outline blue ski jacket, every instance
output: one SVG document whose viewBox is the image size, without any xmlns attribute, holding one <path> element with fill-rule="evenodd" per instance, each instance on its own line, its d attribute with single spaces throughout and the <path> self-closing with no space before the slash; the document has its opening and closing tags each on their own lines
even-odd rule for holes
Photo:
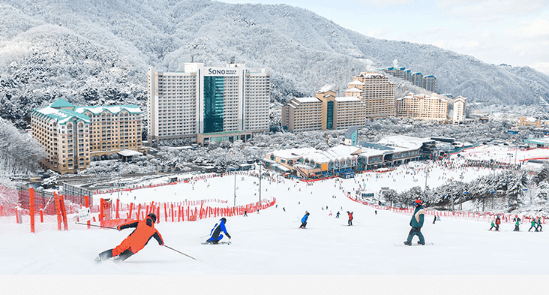
<svg viewBox="0 0 549 295">
<path fill-rule="evenodd" d="M 301 220 L 302 223 L 305 223 L 307 221 L 309 214 L 305 214 Z"/>
<path fill-rule="evenodd" d="M 222 220 L 220 220 L 220 222 L 215 224 L 214 228 L 212 228 L 211 233 L 210 235 L 215 238 L 217 238 L 221 232 L 224 232 L 229 238 L 231 237 L 227 231 L 225 226 L 225 222 Z"/>
</svg>

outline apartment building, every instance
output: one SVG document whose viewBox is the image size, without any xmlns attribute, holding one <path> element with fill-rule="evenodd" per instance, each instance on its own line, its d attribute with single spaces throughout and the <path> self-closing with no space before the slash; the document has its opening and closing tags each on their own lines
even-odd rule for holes
<svg viewBox="0 0 549 295">
<path fill-rule="evenodd" d="M 62 174 L 73 173 L 88 168 L 91 160 L 98 160 L 112 154 L 128 149 L 139 151 L 143 151 L 141 138 L 142 128 L 142 113 L 139 107 L 135 105 L 103 106 L 94 106 L 78 107 L 62 99 L 58 99 L 47 107 L 33 110 L 31 117 L 32 136 L 37 139 L 39 143 L 45 147 L 49 157 L 41 162 L 44 167 L 58 172 Z"/>
<path fill-rule="evenodd" d="M 459 96 L 454 100 L 453 117 L 453 124 L 460 124 L 465 122 L 465 114 L 466 102 L 467 98 L 460 96 Z"/>
<path fill-rule="evenodd" d="M 345 93 L 345 97 L 360 97 L 365 106 L 365 118 L 382 118 L 394 116 L 396 115 L 395 106 L 395 84 L 390 82 L 387 76 L 374 72 L 361 72 L 359 75 L 354 77 L 352 82 L 348 83 L 348 89 Z"/>
<path fill-rule="evenodd" d="M 432 75 L 428 75 L 423 77 L 423 88 L 432 92 L 437 92 L 437 88 L 436 77 Z"/>
<path fill-rule="evenodd" d="M 397 117 L 403 117 L 427 120 L 444 121 L 447 119 L 448 107 L 448 100 L 435 94 L 431 96 L 422 94 L 416 94 L 410 93 L 402 98 L 396 99 Z"/>
<path fill-rule="evenodd" d="M 295 98 L 289 101 L 286 105 L 282 107 L 282 115 L 281 122 L 289 131 L 297 133 L 298 132 L 320 130 L 327 130 L 344 129 L 354 126 L 363 126 L 365 123 L 365 107 L 359 97 L 336 97 L 336 93 L 332 91 L 318 92 L 315 97 L 299 98 Z"/>
<path fill-rule="evenodd" d="M 225 140 L 231 141 L 241 139 L 245 140 L 255 133 L 267 132 L 269 128 L 270 75 L 263 70 L 254 72 L 246 68 L 244 64 L 229 64 L 225 67 L 206 67 L 201 63 L 185 63 L 184 72 L 158 72 L 155 68 L 150 68 L 147 74 L 147 81 L 149 128 L 149 139 L 159 141 L 170 139 L 180 139 L 191 142 L 198 142 L 204 145 Z"/>
</svg>

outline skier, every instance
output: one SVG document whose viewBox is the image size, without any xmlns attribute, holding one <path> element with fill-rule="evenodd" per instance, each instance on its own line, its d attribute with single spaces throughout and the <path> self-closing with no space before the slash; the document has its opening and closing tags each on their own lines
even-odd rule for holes
<svg viewBox="0 0 549 295">
<path fill-rule="evenodd" d="M 535 232 L 538 232 L 537 225 L 536 227 L 536 222 L 535 218 L 531 218 L 531 226 L 528 231 L 529 233 L 533 227 L 535 230 Z"/>
<path fill-rule="evenodd" d="M 347 211 L 348 217 L 349 217 L 348 224 L 350 226 L 352 226 L 353 214 L 352 212 Z"/>
<path fill-rule="evenodd" d="M 305 229 L 306 225 L 307 225 L 307 221 L 310 214 L 310 213 L 306 211 L 305 215 L 303 216 L 301 220 L 302 224 L 301 224 L 300 228 Z"/>
<path fill-rule="evenodd" d="M 96 261 L 99 262 L 114 257 L 115 261 L 123 261 L 143 249 L 150 239 L 154 237 L 161 246 L 164 245 L 162 237 L 158 231 L 153 227 L 157 219 L 155 213 L 150 213 L 144 220 L 131 222 L 116 226 L 118 231 L 128 228 L 136 228 L 133 232 L 116 247 L 105 251 L 101 253 L 96 257 Z"/>
<path fill-rule="evenodd" d="M 413 215 L 410 222 L 410 226 L 412 226 L 412 229 L 410 231 L 408 236 L 407 241 L 404 242 L 405 245 L 411 246 L 411 241 L 416 234 L 419 238 L 418 244 L 423 245 L 425 245 L 425 242 L 424 237 L 421 232 L 421 229 L 423 225 L 424 221 L 424 212 L 422 204 L 420 199 L 419 199 L 414 202 L 414 203 L 416 207 Z"/>
<path fill-rule="evenodd" d="M 491 221 L 491 226 L 489 230 L 490 231 L 491 231 L 493 230 L 491 229 L 496 227 L 495 222 L 495 221 L 493 218 Z"/>
<path fill-rule="evenodd" d="M 496 231 L 499 231 L 499 226 L 501 222 L 501 218 L 500 220 L 499 214 L 496 218 Z"/>
<path fill-rule="evenodd" d="M 338 211 L 336 215 L 336 218 L 339 218 L 340 212 Z"/>
<path fill-rule="evenodd" d="M 435 214 L 434 218 L 433 223 L 434 225 L 437 219 L 437 216 Z"/>
<path fill-rule="evenodd" d="M 230 235 L 227 231 L 225 226 L 226 222 L 226 218 L 221 218 L 219 223 L 216 223 L 212 229 L 210 234 L 210 238 L 206 241 L 206 243 L 213 244 L 218 244 L 220 240 L 224 237 L 221 233 L 222 231 L 226 234 L 229 239 L 231 239 Z"/>
<path fill-rule="evenodd" d="M 246 209 L 244 212 L 244 215 L 242 216 L 247 217 L 248 216 L 247 213 Z"/>
<path fill-rule="evenodd" d="M 375 210 L 375 215 L 377 215 L 377 210 Z"/>
<path fill-rule="evenodd" d="M 537 220 L 537 229 L 540 233 L 542 230 L 542 228 L 541 217 L 538 217 Z"/>
<path fill-rule="evenodd" d="M 520 219 L 517 214 L 513 220 L 515 222 L 515 226 L 514 231 L 520 231 L 520 228 L 519 227 L 521 219 Z"/>
</svg>

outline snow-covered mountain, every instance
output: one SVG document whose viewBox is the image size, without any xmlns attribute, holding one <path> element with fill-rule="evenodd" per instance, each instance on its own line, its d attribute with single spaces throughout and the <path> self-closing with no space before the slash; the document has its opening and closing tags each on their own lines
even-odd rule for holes
<svg viewBox="0 0 549 295">
<path fill-rule="evenodd" d="M 295 96 L 308 96 L 326 84 L 332 84 L 341 96 L 347 84 L 358 72 L 392 66 L 395 58 L 400 66 L 437 77 L 439 92 L 465 96 L 474 102 L 503 105 L 516 104 L 546 104 L 545 99 L 549 100 L 549 77 L 532 69 L 486 64 L 472 57 L 459 54 L 432 46 L 370 38 L 344 28 L 307 10 L 286 5 L 229 4 L 206 0 L 119 0 L 105 1 L 83 0 L 4 0 L 0 5 L 0 91 L 0 116 L 16 121 L 28 118 L 31 109 L 52 101 L 61 96 L 77 104 L 91 104 L 128 103 L 145 105 L 146 67 L 154 66 L 161 70 L 180 71 L 185 63 L 192 61 L 220 67 L 233 59 L 256 69 L 265 68 L 272 73 L 273 95 L 277 100 Z"/>
</svg>

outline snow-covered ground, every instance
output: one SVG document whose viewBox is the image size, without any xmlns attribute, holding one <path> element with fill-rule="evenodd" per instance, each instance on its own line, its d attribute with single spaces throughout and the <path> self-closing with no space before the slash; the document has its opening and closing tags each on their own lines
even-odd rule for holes
<svg viewBox="0 0 549 295">
<path fill-rule="evenodd" d="M 380 210 L 375 214 L 374 209 L 345 198 L 345 192 L 352 192 L 365 183 L 367 190 L 375 191 L 385 186 L 401 191 L 425 183 L 424 165 L 415 163 L 413 168 L 403 166 L 391 172 L 363 174 L 348 180 L 333 179 L 315 182 L 311 184 L 274 177 L 274 181 L 264 178 L 261 183 L 262 199 L 275 197 L 278 205 L 248 216 L 228 217 L 227 228 L 232 237 L 232 245 L 202 245 L 218 218 L 211 218 L 190 222 L 171 223 L 162 221 L 157 226 L 166 244 L 198 259 L 193 260 L 151 241 L 143 250 L 123 263 L 108 261 L 98 264 L 93 260 L 99 252 L 117 246 L 132 230 L 119 231 L 85 227 L 69 222 L 69 231 L 57 231 L 55 221 L 37 225 L 36 234 L 29 233 L 29 224 L 16 224 L 2 217 L 0 252 L 0 284 L 22 281 L 23 286 L 30 276 L 49 286 L 50 278 L 64 280 L 85 284 L 88 279 L 105 284 L 111 294 L 135 290 L 137 294 L 145 290 L 173 294 L 186 294 L 187 290 L 211 292 L 223 294 L 342 294 L 347 293 L 366 294 L 375 289 L 375 294 L 436 294 L 429 292 L 436 289 L 438 294 L 457 294 L 454 279 L 461 278 L 475 286 L 475 291 L 486 290 L 488 295 L 495 290 L 502 290 L 497 294 L 506 294 L 516 286 L 505 279 L 508 275 L 517 284 L 539 284 L 536 275 L 542 275 L 541 281 L 549 275 L 546 232 L 527 232 L 529 224 L 523 224 L 520 232 L 512 232 L 512 224 L 503 224 L 500 232 L 488 231 L 489 222 L 444 218 L 433 225 L 431 216 L 426 216 L 423 231 L 426 241 L 435 245 L 407 247 L 403 245 L 409 230 L 410 215 Z M 204 199 L 223 199 L 231 207 L 234 201 L 234 176 L 203 179 L 193 182 L 121 193 L 120 202 L 175 202 Z M 259 201 L 257 176 L 236 175 L 236 206 Z M 464 173 L 465 182 L 488 172 L 474 167 L 467 170 L 445 170 L 440 167 L 431 167 L 428 177 L 429 186 L 437 186 Z M 305 210 L 311 213 L 306 230 L 298 229 Z M 484 281 L 494 279 L 502 284 L 485 290 Z M 354 212 L 353 226 L 347 226 L 347 211 Z M 118 193 L 95 196 L 117 198 Z M 20 286 L 8 295 L 26 290 Z M 136 283 L 144 288 L 125 287 Z M 156 288 L 150 289 L 143 281 L 153 284 Z M 334 217 L 339 210 L 340 218 Z"/>
</svg>

